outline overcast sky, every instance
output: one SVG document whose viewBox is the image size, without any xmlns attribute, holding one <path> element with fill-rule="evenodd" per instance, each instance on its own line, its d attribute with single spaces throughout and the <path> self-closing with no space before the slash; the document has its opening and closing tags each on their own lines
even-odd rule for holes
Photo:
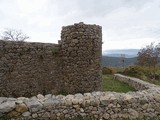
<svg viewBox="0 0 160 120">
<path fill-rule="evenodd" d="M 150 43 L 154 41 L 158 42 L 160 39 L 160 0 L 0 0 L 0 33 L 6 28 L 20 29 L 31 38 L 27 41 L 42 42 L 57 43 L 60 38 L 60 34 L 62 26 L 64 26 L 83 21 L 84 23 L 91 24 L 97 24 L 102 26 L 103 32 L 103 50 L 114 49 L 141 48 Z"/>
</svg>

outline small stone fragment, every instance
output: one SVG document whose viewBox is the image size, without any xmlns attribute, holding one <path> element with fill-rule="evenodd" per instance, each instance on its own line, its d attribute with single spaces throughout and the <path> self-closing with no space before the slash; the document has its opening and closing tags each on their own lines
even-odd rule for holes
<svg viewBox="0 0 160 120">
<path fill-rule="evenodd" d="M 23 113 L 27 111 L 28 110 L 27 106 L 23 103 L 21 104 L 17 104 L 15 110 L 18 112 Z"/>
</svg>

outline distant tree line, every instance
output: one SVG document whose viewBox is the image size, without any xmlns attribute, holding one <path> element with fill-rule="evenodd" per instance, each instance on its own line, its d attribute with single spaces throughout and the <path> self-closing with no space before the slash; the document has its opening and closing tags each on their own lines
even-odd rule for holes
<svg viewBox="0 0 160 120">
<path fill-rule="evenodd" d="M 152 44 L 148 45 L 145 47 L 141 49 L 140 50 L 138 53 L 137 60 L 137 64 L 141 66 L 154 67 L 159 63 L 160 55 L 160 44 L 159 42 L 156 46 L 154 43 L 150 43 Z"/>
</svg>

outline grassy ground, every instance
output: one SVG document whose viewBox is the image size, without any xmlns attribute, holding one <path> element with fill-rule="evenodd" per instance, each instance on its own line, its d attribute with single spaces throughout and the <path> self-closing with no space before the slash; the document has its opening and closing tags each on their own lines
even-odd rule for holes
<svg viewBox="0 0 160 120">
<path fill-rule="evenodd" d="M 102 85 L 103 83 L 102 87 L 103 85 L 103 90 L 106 91 L 122 92 L 126 93 L 127 92 L 131 91 L 135 91 L 135 89 L 127 84 L 128 83 L 125 83 L 115 79 L 113 79 L 113 75 L 104 75 L 101 77 L 103 77 L 103 81 Z"/>
<path fill-rule="evenodd" d="M 158 80 L 146 79 L 147 80 L 143 80 L 145 81 L 153 84 L 160 85 L 160 80 Z"/>
</svg>

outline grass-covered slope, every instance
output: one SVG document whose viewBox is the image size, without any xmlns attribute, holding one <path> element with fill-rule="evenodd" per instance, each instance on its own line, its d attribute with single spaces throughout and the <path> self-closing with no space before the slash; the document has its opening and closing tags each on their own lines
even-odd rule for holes
<svg viewBox="0 0 160 120">
<path fill-rule="evenodd" d="M 103 84 L 102 84 L 104 92 L 105 91 L 109 91 L 120 92 L 124 92 L 125 93 L 131 91 L 135 91 L 135 89 L 127 84 L 118 80 L 117 80 L 113 78 L 113 75 L 103 75 Z"/>
</svg>

